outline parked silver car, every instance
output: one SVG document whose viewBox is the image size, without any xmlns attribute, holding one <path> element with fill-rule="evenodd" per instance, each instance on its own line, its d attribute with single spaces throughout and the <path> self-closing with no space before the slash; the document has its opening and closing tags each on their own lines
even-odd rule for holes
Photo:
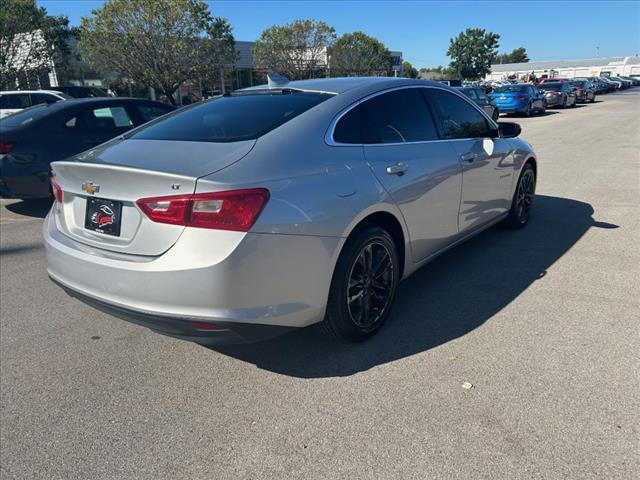
<svg viewBox="0 0 640 480">
<path fill-rule="evenodd" d="M 360 341 L 377 332 L 390 314 L 399 281 L 447 249 L 501 221 L 517 229 L 527 223 L 535 189 L 537 162 L 529 143 L 516 138 L 521 129 L 515 123 L 495 123 L 478 106 L 451 88 L 435 82 L 380 77 L 311 80 L 256 87 L 181 109 L 70 159 L 52 164 L 52 185 L 56 200 L 44 224 L 49 276 L 73 295 L 110 313 L 165 333 L 203 343 L 249 341 L 320 322 L 326 330 L 345 340 Z"/>
</svg>

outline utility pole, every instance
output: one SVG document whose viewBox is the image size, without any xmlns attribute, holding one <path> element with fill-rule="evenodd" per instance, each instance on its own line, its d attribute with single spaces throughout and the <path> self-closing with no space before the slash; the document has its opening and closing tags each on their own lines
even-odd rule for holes
<svg viewBox="0 0 640 480">
<path fill-rule="evenodd" d="M 596 46 L 596 58 L 599 58 L 599 46 Z"/>
</svg>

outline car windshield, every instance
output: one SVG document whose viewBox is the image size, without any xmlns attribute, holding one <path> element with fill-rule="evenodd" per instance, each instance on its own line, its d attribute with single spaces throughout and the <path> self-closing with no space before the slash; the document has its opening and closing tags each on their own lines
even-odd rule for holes
<svg viewBox="0 0 640 480">
<path fill-rule="evenodd" d="M 509 85 L 507 86 L 503 86 L 495 89 L 494 92 L 501 93 L 518 93 L 526 91 L 527 87 L 526 85 Z"/>
<path fill-rule="evenodd" d="M 231 142 L 255 139 L 278 127 L 304 112 L 333 96 L 331 94 L 285 90 L 258 91 L 238 92 L 232 95 L 224 96 L 177 111 L 132 134 L 129 138 L 140 139 L 214 142 Z"/>
<path fill-rule="evenodd" d="M 544 90 L 557 91 L 562 90 L 562 84 L 560 83 L 544 82 L 539 88 L 540 90 Z"/>
<path fill-rule="evenodd" d="M 0 126 L 18 127 L 29 124 L 47 115 L 50 111 L 50 104 L 39 104 L 28 108 L 27 108 L 0 119 Z"/>
</svg>

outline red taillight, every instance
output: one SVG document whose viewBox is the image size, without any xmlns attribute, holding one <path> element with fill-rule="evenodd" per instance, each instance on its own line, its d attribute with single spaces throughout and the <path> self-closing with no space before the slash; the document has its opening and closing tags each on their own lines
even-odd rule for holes
<svg viewBox="0 0 640 480">
<path fill-rule="evenodd" d="M 515 99 L 522 100 L 526 99 L 527 97 L 523 95 L 518 95 L 514 97 Z"/>
<path fill-rule="evenodd" d="M 0 154 L 7 154 L 15 147 L 16 143 L 14 142 L 0 142 Z"/>
<path fill-rule="evenodd" d="M 154 222 L 203 228 L 239 231 L 246 232 L 252 227 L 268 200 L 270 195 L 268 190 L 262 188 L 178 196 L 157 197 L 141 199 L 136 202 L 139 208 Z"/>
<path fill-rule="evenodd" d="M 55 199 L 58 203 L 62 203 L 63 192 L 60 186 L 57 182 L 53 176 L 50 177 L 52 191 Z"/>
</svg>

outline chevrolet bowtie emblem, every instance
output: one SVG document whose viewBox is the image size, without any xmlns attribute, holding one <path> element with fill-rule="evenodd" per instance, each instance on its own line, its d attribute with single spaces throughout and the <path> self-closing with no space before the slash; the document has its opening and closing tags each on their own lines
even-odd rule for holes
<svg viewBox="0 0 640 480">
<path fill-rule="evenodd" d="M 100 186 L 92 182 L 85 182 L 83 183 L 82 184 L 82 190 L 90 194 L 95 194 L 95 193 L 100 191 Z"/>
</svg>

